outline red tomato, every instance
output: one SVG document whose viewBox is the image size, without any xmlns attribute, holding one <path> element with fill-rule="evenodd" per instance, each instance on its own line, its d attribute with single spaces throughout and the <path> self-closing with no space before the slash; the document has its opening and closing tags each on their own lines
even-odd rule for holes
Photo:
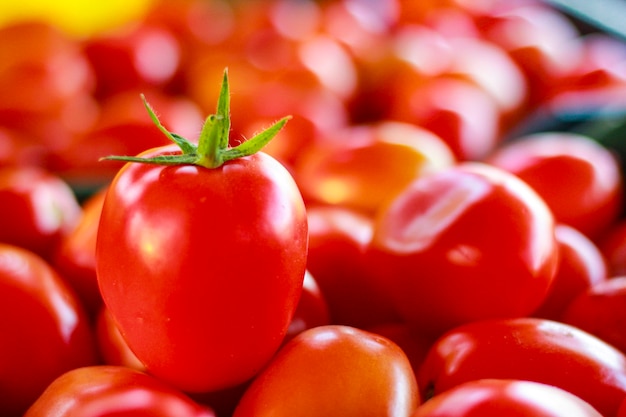
<svg viewBox="0 0 626 417">
<path fill-rule="evenodd" d="M 392 122 L 382 122 L 375 124 L 352 126 L 321 139 L 301 153 L 294 170 L 294 175 L 306 200 L 311 203 L 344 206 L 370 214 L 374 213 L 384 204 L 413 180 L 421 176 L 455 164 L 455 157 L 443 140 L 431 132 L 417 126 L 406 123 Z"/>
<path fill-rule="evenodd" d="M 122 168 L 111 183 L 103 204 L 96 245 L 96 271 L 103 299 L 130 348 L 152 374 L 186 391 L 213 391 L 242 383 L 255 375 L 279 348 L 286 333 L 301 293 L 305 273 L 308 238 L 306 213 L 303 200 L 294 180 L 284 166 L 265 153 L 255 153 L 267 138 L 277 133 L 286 119 L 235 148 L 228 146 L 229 118 L 228 78 L 225 72 L 216 114 L 208 118 L 202 129 L 198 145 L 167 133 L 179 145 L 155 148 L 142 154 L 143 158 L 162 157 L 179 160 L 173 165 L 131 162 Z"/>
<path fill-rule="evenodd" d="M 614 225 L 599 241 L 598 245 L 606 260 L 608 265 L 608 275 L 613 276 L 626 275 L 626 219 L 619 219 Z"/>
<path fill-rule="evenodd" d="M 378 324 L 399 320 L 392 302 L 385 294 L 386 283 L 377 280 L 368 270 L 365 259 L 365 253 L 373 232 L 373 222 L 371 218 L 352 210 L 337 206 L 308 206 L 307 211 L 309 230 L 309 245 L 307 261 L 308 270 L 313 274 L 328 305 L 331 322 L 335 324 L 342 324 L 362 328 Z"/>
<path fill-rule="evenodd" d="M 184 394 L 152 376 L 130 368 L 104 365 L 78 368 L 65 373 L 52 382 L 26 413 L 23 417 L 112 417 L 125 415 L 163 417 L 215 417 L 214 412 L 209 408 L 196 403 Z"/>
<path fill-rule="evenodd" d="M 543 200 L 525 183 L 510 173 L 484 164 L 467 162 L 416 180 L 380 212 L 375 222 L 373 239 L 367 254 L 368 262 L 381 281 L 386 282 L 401 317 L 425 330 L 436 334 L 466 322 L 489 318 L 525 316 L 535 310 L 544 299 L 553 280 L 558 260 L 558 248 L 554 232 L 554 220 Z"/>
<path fill-rule="evenodd" d="M 26 409 L 56 377 L 66 371 L 80 366 L 91 365 L 96 362 L 95 346 L 88 318 L 79 301 L 70 288 L 42 258 L 22 248 L 0 243 L 0 330 L 3 340 L 0 350 L 0 386 L 0 408 L 4 417 L 20 417 Z"/>
<path fill-rule="evenodd" d="M 331 325 L 309 329 L 288 342 L 277 354 L 263 371 L 252 381 L 235 410 L 234 417 L 284 417 L 297 415 L 302 417 L 311 416 L 343 417 L 381 416 L 408 417 L 419 402 L 415 377 L 407 357 L 399 347 L 388 339 L 368 332 L 347 326 Z"/>
<path fill-rule="evenodd" d="M 79 296 L 85 307 L 93 318 L 102 307 L 102 299 L 99 289 L 96 274 L 96 240 L 100 215 L 106 192 L 106 187 L 93 194 L 82 204 L 82 214 L 76 226 L 66 235 L 62 238 L 53 257 L 53 265 Z"/>
<path fill-rule="evenodd" d="M 305 330 L 314 327 L 330 324 L 330 315 L 327 303 L 314 277 L 307 271 L 304 277 L 302 292 L 296 309 L 292 318 L 285 338 L 285 342 Z"/>
<path fill-rule="evenodd" d="M 98 346 L 100 355 L 104 364 L 125 367 L 145 371 L 145 367 L 131 350 L 121 334 L 112 316 L 106 306 L 102 306 L 96 317 L 95 323 L 96 331 L 96 339 Z"/>
<path fill-rule="evenodd" d="M 436 396 L 419 407 L 411 417 L 570 417 L 574 416 L 584 417 L 603 417 L 600 413 L 586 401 L 569 392 L 554 386 L 531 381 L 508 379 L 482 379 L 463 383 Z"/>
<path fill-rule="evenodd" d="M 626 337 L 624 330 L 626 323 L 626 276 L 619 276 L 597 283 L 573 299 L 562 314 L 560 320 L 566 323 L 575 326 L 596 336 L 626 353 Z"/>
<path fill-rule="evenodd" d="M 527 380 L 553 385 L 570 392 L 588 402 L 602 414 L 608 416 L 615 415 L 622 400 L 626 395 L 626 356 L 617 349 L 598 338 L 570 325 L 543 319 L 530 318 L 479 321 L 460 326 L 443 335 L 432 347 L 418 374 L 418 383 L 422 393 L 426 398 L 438 395 L 464 382 L 486 378 Z"/>
<path fill-rule="evenodd" d="M 7 167 L 0 169 L 0 230 L 0 242 L 11 244 L 22 247 L 34 252 L 48 260 L 50 259 L 63 237 L 70 233 L 80 219 L 81 209 L 76 197 L 68 184 L 56 175 L 38 167 Z"/>
<path fill-rule="evenodd" d="M 513 173 L 529 184 L 546 202 L 552 211 L 557 221 L 570 225 L 593 239 L 598 237 L 609 226 L 616 221 L 621 212 L 623 181 L 619 162 L 609 150 L 588 137 L 573 133 L 561 132 L 548 132 L 527 136 L 501 146 L 488 158 L 487 162 Z"/>
<path fill-rule="evenodd" d="M 575 297 L 592 286 L 606 280 L 608 276 L 606 262 L 599 248 L 587 237 L 572 227 L 562 224 L 557 224 L 555 231 L 557 241 L 559 245 L 559 262 L 553 283 L 546 298 L 537 311 L 533 314 L 534 316 L 558 320 L 562 312 Z"/>
</svg>

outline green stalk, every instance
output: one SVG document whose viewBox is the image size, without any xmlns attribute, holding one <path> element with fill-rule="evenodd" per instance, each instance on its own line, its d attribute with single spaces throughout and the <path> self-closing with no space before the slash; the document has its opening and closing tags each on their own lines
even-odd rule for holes
<svg viewBox="0 0 626 417">
<path fill-rule="evenodd" d="M 230 119 L 230 93 L 227 68 L 225 69 L 217 105 L 216 114 L 209 115 L 204 122 L 200 135 L 197 146 L 185 138 L 167 130 L 161 123 L 154 111 L 142 94 L 141 97 L 152 121 L 161 132 L 181 149 L 181 154 L 173 155 L 164 155 L 153 157 L 121 156 L 108 156 L 100 159 L 166 165 L 178 165 L 191 164 L 205 167 L 210 169 L 220 167 L 227 161 L 251 155 L 259 151 L 277 135 L 291 117 L 287 116 L 279 120 L 269 127 L 235 147 L 229 147 Z"/>
</svg>

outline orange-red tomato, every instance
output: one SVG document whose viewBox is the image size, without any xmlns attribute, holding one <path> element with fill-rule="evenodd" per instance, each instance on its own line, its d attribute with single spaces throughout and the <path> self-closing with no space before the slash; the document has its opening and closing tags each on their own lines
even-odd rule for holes
<svg viewBox="0 0 626 417">
<path fill-rule="evenodd" d="M 4 417 L 19 417 L 55 378 L 73 368 L 95 364 L 97 359 L 94 341 L 88 318 L 80 302 L 71 289 L 48 263 L 40 257 L 25 249 L 0 243 L 0 333 L 4 340 L 0 347 L 0 386 L 0 408 Z"/>
<path fill-rule="evenodd" d="M 234 413 L 234 417 L 285 417 L 290 416 L 364 417 L 371 416 L 408 417 L 419 402 L 415 377 L 407 357 L 396 344 L 381 336 L 348 326 L 331 325 L 317 327 L 303 332 L 285 345 L 259 375 L 255 377 L 241 399 Z"/>
<path fill-rule="evenodd" d="M 515 174 L 531 186 L 547 203 L 558 222 L 568 224 L 593 239 L 597 237 L 616 221 L 621 212 L 623 193 L 623 181 L 620 163 L 612 152 L 587 136 L 565 132 L 547 132 L 521 137 L 500 147 L 487 158 L 487 162 Z"/>
</svg>

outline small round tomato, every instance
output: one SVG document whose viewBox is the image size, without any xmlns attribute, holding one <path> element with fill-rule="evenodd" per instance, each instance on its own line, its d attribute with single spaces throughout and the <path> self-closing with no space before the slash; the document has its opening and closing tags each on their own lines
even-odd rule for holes
<svg viewBox="0 0 626 417">
<path fill-rule="evenodd" d="M 285 342 L 305 330 L 311 328 L 323 325 L 327 325 L 331 323 L 330 315 L 327 303 L 315 279 L 308 270 L 304 277 L 302 292 L 285 337 Z"/>
<path fill-rule="evenodd" d="M 67 235 L 63 236 L 53 257 L 53 265 L 79 296 L 85 307 L 93 318 L 102 307 L 102 299 L 99 289 L 96 274 L 96 241 L 100 214 L 106 192 L 106 186 L 88 198 L 82 205 L 82 214 L 77 224 Z"/>
<path fill-rule="evenodd" d="M 350 209 L 337 206 L 314 206 L 307 207 L 307 214 L 309 229 L 309 244 L 307 260 L 307 268 L 313 275 L 327 303 L 332 323 L 363 328 L 374 325 L 399 320 L 392 302 L 385 294 L 386 283 L 378 280 L 368 270 L 365 258 L 366 250 L 373 233 L 373 222 L 370 217 Z"/>
<path fill-rule="evenodd" d="M 562 323 L 538 318 L 519 318 L 477 321 L 460 326 L 450 331 L 437 340 L 430 350 L 418 373 L 418 383 L 424 398 L 430 398 L 468 381 L 487 378 L 528 380 L 555 386 L 570 392 L 588 402 L 602 414 L 608 416 L 615 415 L 622 400 L 626 395 L 626 356 L 619 350 L 598 338 L 575 327 Z"/>
<path fill-rule="evenodd" d="M 535 310 L 544 299 L 553 280 L 558 260 L 558 247 L 555 236 L 553 216 L 544 202 L 527 184 L 506 171 L 480 163 L 467 162 L 418 179 L 410 185 L 379 213 L 374 226 L 374 234 L 366 255 L 367 262 L 380 281 L 387 283 L 388 292 L 402 318 L 422 329 L 436 334 L 466 322 L 488 318 L 524 316 Z"/>
<path fill-rule="evenodd" d="M 52 258 L 53 254 L 63 237 L 70 233 L 80 219 L 81 209 L 76 197 L 68 184 L 58 176 L 42 169 L 30 166 L 18 167 L 7 166 L 0 170 L 0 231 L 0 242 L 11 244 L 22 247 L 34 252 L 48 260 Z"/>
<path fill-rule="evenodd" d="M 336 417 L 379 416 L 408 417 L 419 402 L 415 377 L 407 357 L 399 347 L 388 339 L 353 327 L 337 325 L 315 327 L 303 332 L 285 345 L 270 362 L 263 372 L 256 376 L 242 397 L 234 413 L 234 417 L 254 417 L 321 416 Z"/>
<path fill-rule="evenodd" d="M 463 383 L 444 392 L 434 397 L 420 406 L 411 417 L 561 417 L 603 417 L 600 413 L 590 404 L 574 394 L 554 386 L 531 381 L 508 379 L 481 379 Z"/>
<path fill-rule="evenodd" d="M 157 417 L 215 417 L 213 410 L 195 402 L 184 394 L 160 380 L 142 372 L 122 366 L 99 365 L 83 367 L 68 371 L 52 382 L 24 415 L 24 417 L 86 417 L 111 417 L 125 415 L 147 415 Z"/>
<path fill-rule="evenodd" d="M 552 211 L 557 221 L 567 224 L 594 239 L 616 221 L 621 212 L 623 193 L 623 182 L 620 164 L 613 153 L 589 137 L 575 133 L 561 132 L 546 132 L 522 137 L 498 148 L 486 161 L 491 164 L 513 173 L 529 184 L 546 202 Z"/>
<path fill-rule="evenodd" d="M 596 284 L 606 280 L 608 276 L 606 261 L 598 246 L 586 236 L 570 226 L 563 224 L 557 224 L 555 231 L 556 238 L 559 246 L 559 261 L 553 283 L 546 298 L 538 310 L 533 313 L 534 316 L 558 320 L 562 312 L 576 296 Z"/>
<path fill-rule="evenodd" d="M 0 243 L 0 329 L 3 339 L 0 349 L 0 386 L 0 408 L 5 417 L 19 417 L 52 381 L 64 372 L 77 367 L 95 364 L 97 359 L 94 341 L 88 318 L 80 302 L 69 287 L 47 262 L 33 253 L 22 248 Z"/>
<path fill-rule="evenodd" d="M 626 324 L 626 276 L 611 278 L 602 282 L 598 282 L 586 291 L 581 293 L 571 301 L 561 316 L 561 321 L 586 331 L 600 338 L 626 353 L 626 335 L 624 331 Z"/>
<path fill-rule="evenodd" d="M 452 152 L 443 140 L 428 130 L 407 123 L 389 122 L 368 125 L 350 126 L 327 137 L 322 138 L 302 152 L 294 169 L 294 175 L 305 199 L 310 203 L 344 206 L 370 214 L 376 212 L 380 207 L 404 188 L 408 183 L 421 176 L 453 165 L 456 160 Z"/>
</svg>

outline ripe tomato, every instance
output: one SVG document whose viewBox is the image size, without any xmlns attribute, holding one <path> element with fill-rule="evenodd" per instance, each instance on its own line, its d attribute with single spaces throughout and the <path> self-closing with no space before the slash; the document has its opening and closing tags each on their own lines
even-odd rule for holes
<svg viewBox="0 0 626 417">
<path fill-rule="evenodd" d="M 82 214 L 77 224 L 67 235 L 63 236 L 53 256 L 52 264 L 74 290 L 91 316 L 95 317 L 102 305 L 102 299 L 99 289 L 96 274 L 96 240 L 100 215 L 106 192 L 106 186 L 88 198 L 82 206 Z"/>
<path fill-rule="evenodd" d="M 593 239 L 597 238 L 610 225 L 616 221 L 621 212 L 623 193 L 623 182 L 620 164 L 613 153 L 587 136 L 564 132 L 547 132 L 522 137 L 498 148 L 492 155 L 487 158 L 487 162 L 513 173 L 529 184 L 546 202 L 552 211 L 557 221 L 570 225 Z"/>
<path fill-rule="evenodd" d="M 252 382 L 241 399 L 234 413 L 234 417 L 262 417 L 313 416 L 344 417 L 381 416 L 408 417 L 419 402 L 415 377 L 407 357 L 399 347 L 388 339 L 353 327 L 337 325 L 315 327 L 303 332 L 285 345 L 262 372 Z"/>
<path fill-rule="evenodd" d="M 118 366 L 123 366 L 142 371 L 146 371 L 145 366 L 141 363 L 130 349 L 127 343 L 122 336 L 112 316 L 106 306 L 102 306 L 95 319 L 95 332 L 99 353 L 104 364 Z"/>
<path fill-rule="evenodd" d="M 418 383 L 424 397 L 429 398 L 468 381 L 487 378 L 528 380 L 553 385 L 570 392 L 588 402 L 602 414 L 608 416 L 615 415 L 622 400 L 626 395 L 626 356 L 617 349 L 598 338 L 573 326 L 549 320 L 533 318 L 516 318 L 478 321 L 457 327 L 444 335 L 433 345 L 418 374 Z"/>
<path fill-rule="evenodd" d="M 314 277 L 307 270 L 303 282 L 302 292 L 287 332 L 284 342 L 292 338 L 303 331 L 310 328 L 330 324 L 330 315 L 327 303 Z"/>
<path fill-rule="evenodd" d="M 365 259 L 366 249 L 371 239 L 373 231 L 373 222 L 371 218 L 348 208 L 336 206 L 307 206 L 307 212 L 309 231 L 309 245 L 307 261 L 308 269 L 314 277 L 329 308 L 330 319 L 333 324 L 342 324 L 362 328 L 392 321 L 399 321 L 392 302 L 389 298 L 384 296 L 386 283 L 378 280 L 368 270 Z"/>
<path fill-rule="evenodd" d="M 68 184 L 58 176 L 42 169 L 30 166 L 18 167 L 7 166 L 0 170 L 0 231 L 0 242 L 11 244 L 22 247 L 34 252 L 48 260 L 52 258 L 53 254 L 63 237 L 73 229 L 79 220 L 82 212 L 76 197 Z"/>
<path fill-rule="evenodd" d="M 369 214 L 375 213 L 380 207 L 417 177 L 451 166 L 457 161 L 451 150 L 442 139 L 430 131 L 411 124 L 387 121 L 375 124 L 361 125 L 353 125 L 321 139 L 301 153 L 294 169 L 294 175 L 306 200 L 310 203 L 345 206 Z"/>
<path fill-rule="evenodd" d="M 524 182 L 506 171 L 479 163 L 465 162 L 451 168 L 417 179 L 380 212 L 375 222 L 373 238 L 366 255 L 367 261 L 380 280 L 387 283 L 388 290 L 402 318 L 422 329 L 436 334 L 466 322 L 488 318 L 524 316 L 536 309 L 544 299 L 552 282 L 558 261 L 558 248 L 554 232 L 554 220 L 543 200 Z"/>
<path fill-rule="evenodd" d="M 554 386 L 531 381 L 508 379 L 481 379 L 463 383 L 436 396 L 419 407 L 411 417 L 569 417 L 573 416 L 586 417 L 603 417 L 600 413 L 586 401 L 569 392 Z"/>
<path fill-rule="evenodd" d="M 0 408 L 4 417 L 19 417 L 55 378 L 68 370 L 81 366 L 91 365 L 96 362 L 96 352 L 88 318 L 79 301 L 70 288 L 47 262 L 33 253 L 22 248 L 0 243 L 0 326 L 3 342 L 0 348 L 0 386 Z"/>
<path fill-rule="evenodd" d="M 103 299 L 128 345 L 150 373 L 186 391 L 212 391 L 241 383 L 255 375 L 281 345 L 299 299 L 306 267 L 307 239 L 307 221 L 304 203 L 295 182 L 285 167 L 265 153 L 254 153 L 283 126 L 285 119 L 235 148 L 228 148 L 229 116 L 228 78 L 225 72 L 217 113 L 206 120 L 197 146 L 177 135 L 166 133 L 180 148 L 173 145 L 150 150 L 139 156 L 120 159 L 143 162 L 152 157 L 175 165 L 131 162 L 122 168 L 111 183 L 103 204 L 96 245 L 96 270 Z"/>
<path fill-rule="evenodd" d="M 109 417 L 125 415 L 148 415 L 156 417 L 216 417 L 210 408 L 198 404 L 181 392 L 154 377 L 133 369 L 120 366 L 101 365 L 82 367 L 68 371 L 54 380 L 28 410 L 23 417 Z"/>
<path fill-rule="evenodd" d="M 608 271 L 608 275 L 613 276 L 622 275 L 626 275 L 626 219 L 622 218 L 616 222 L 612 228 L 611 228 L 603 235 L 598 244 L 601 251 L 607 261 Z"/>
<path fill-rule="evenodd" d="M 573 299 L 559 318 L 565 323 L 575 326 L 596 336 L 626 353 L 626 336 L 623 329 L 626 324 L 626 276 L 619 276 L 597 283 Z"/>
<path fill-rule="evenodd" d="M 573 228 L 564 224 L 557 224 L 555 231 L 556 237 L 559 247 L 559 258 L 557 270 L 549 292 L 539 309 L 532 314 L 536 316 L 556 320 L 560 319 L 561 313 L 576 296 L 596 284 L 606 280 L 608 276 L 606 262 L 599 248 L 585 235 Z"/>
</svg>

